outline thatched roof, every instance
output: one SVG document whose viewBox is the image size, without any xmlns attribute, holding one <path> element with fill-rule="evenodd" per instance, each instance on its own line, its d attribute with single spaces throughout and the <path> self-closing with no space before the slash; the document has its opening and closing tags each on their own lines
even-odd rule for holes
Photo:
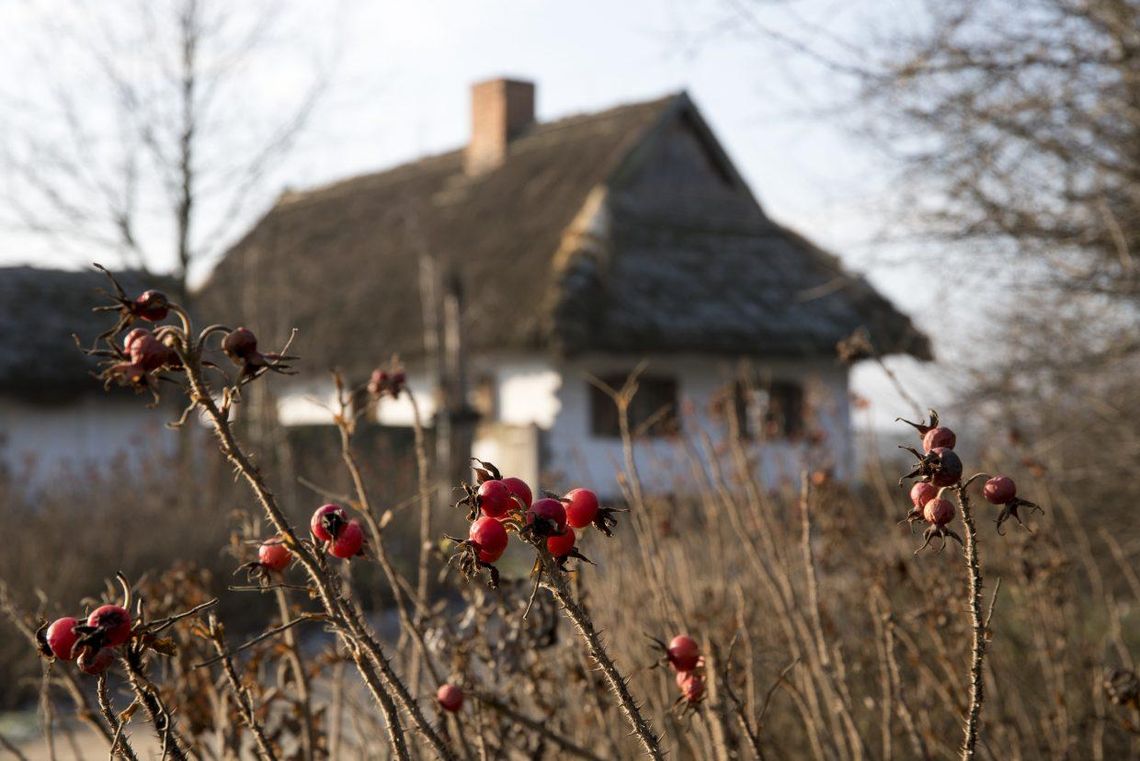
<svg viewBox="0 0 1140 761">
<path fill-rule="evenodd" d="M 26 398 L 46 401 L 87 392 L 102 392 L 101 383 L 90 375 L 96 364 L 80 351 L 72 337 L 76 333 L 87 346 L 102 331 L 114 324 L 114 316 L 92 313 L 92 307 L 111 303 L 105 292 L 111 290 L 106 275 L 93 270 L 73 271 L 22 267 L 0 267 L 0 392 Z M 165 286 L 167 282 L 134 271 L 116 272 L 116 277 L 130 295 L 134 295 L 148 288 Z"/>
<path fill-rule="evenodd" d="M 472 350 L 543 350 L 569 355 L 593 351 L 632 353 L 695 351 L 748 356 L 834 356 L 834 343 L 862 325 L 868 328 L 880 351 L 930 357 L 929 341 L 864 281 L 845 273 L 837 260 L 765 217 L 686 94 L 532 126 L 510 144 L 509 155 L 498 169 L 475 176 L 465 174 L 461 150 L 301 193 L 286 194 L 222 260 L 201 292 L 199 304 L 220 322 L 248 324 L 270 341 L 280 340 L 294 327 L 300 331 L 292 350 L 316 370 L 335 365 L 359 373 L 395 352 L 411 358 L 424 352 L 419 282 L 421 253 L 430 252 L 444 270 L 457 272 L 466 291 L 465 331 Z M 680 129 L 700 144 L 701 159 L 677 137 Z"/>
</svg>

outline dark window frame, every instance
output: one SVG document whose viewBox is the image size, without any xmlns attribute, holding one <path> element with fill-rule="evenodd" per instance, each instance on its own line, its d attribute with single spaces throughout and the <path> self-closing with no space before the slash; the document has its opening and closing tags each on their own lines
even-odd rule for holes
<svg viewBox="0 0 1140 761">
<path fill-rule="evenodd" d="M 806 392 L 804 383 L 799 380 L 787 377 L 770 379 L 751 384 L 740 381 L 734 382 L 728 411 L 734 415 L 739 436 L 746 440 L 791 441 L 799 439 L 804 433 L 806 426 Z"/>
<path fill-rule="evenodd" d="M 631 434 L 659 438 L 674 437 L 680 433 L 679 407 L 680 385 L 676 377 L 665 375 L 643 375 L 638 378 L 638 389 L 631 402 L 628 413 Z M 593 384 L 589 384 L 590 432 L 594 438 L 620 438 L 620 422 L 615 401 L 604 391 Z M 627 376 L 615 374 L 601 377 L 601 381 L 612 388 L 620 388 L 625 382 Z"/>
</svg>

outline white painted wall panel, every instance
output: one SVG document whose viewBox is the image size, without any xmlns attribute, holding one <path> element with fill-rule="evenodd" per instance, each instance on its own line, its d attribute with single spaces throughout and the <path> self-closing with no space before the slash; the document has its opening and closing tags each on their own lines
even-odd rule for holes
<svg viewBox="0 0 1140 761">
<path fill-rule="evenodd" d="M 483 377 L 493 382 L 497 422 L 517 426 L 535 425 L 543 431 L 543 462 L 548 481 L 541 485 L 555 489 L 587 484 L 610 496 L 618 496 L 617 472 L 624 467 L 621 443 L 618 439 L 594 436 L 591 430 L 590 387 L 585 375 L 626 374 L 635 363 L 618 357 L 588 357 L 559 363 L 537 355 L 481 355 L 470 362 L 472 383 Z M 840 480 L 854 477 L 846 368 L 831 360 L 753 362 L 751 368 L 762 376 L 799 381 L 804 386 L 810 417 L 805 427 L 823 432 L 823 445 L 812 448 L 803 442 L 767 441 L 754 445 L 754 454 L 764 483 L 774 489 L 797 483 L 802 469 L 830 468 Z M 678 381 L 685 434 L 690 441 L 702 429 L 718 442 L 726 433 L 722 422 L 710 414 L 710 402 L 731 383 L 739 371 L 737 362 L 694 355 L 650 357 L 649 374 L 673 377 Z M 646 488 L 659 492 L 693 488 L 691 449 L 676 439 L 643 439 L 637 445 L 637 465 Z M 331 383 L 281 389 L 281 419 L 287 424 L 328 422 L 328 412 L 320 404 L 332 402 Z M 435 410 L 430 385 L 422 370 L 408 368 L 409 383 L 417 395 L 425 425 L 430 423 Z M 412 425 L 411 405 L 405 400 L 381 402 L 378 419 L 385 425 Z M 502 441 L 479 440 L 477 456 L 494 459 L 491 452 L 504 445 Z M 502 453 L 497 456 L 514 458 L 519 455 Z"/>
<path fill-rule="evenodd" d="M 32 404 L 10 397 L 0 396 L 0 461 L 15 476 L 34 486 L 69 472 L 74 473 L 92 466 L 99 467 L 121 457 L 143 457 L 149 452 L 173 453 L 180 433 L 166 428 L 164 424 L 178 416 L 177 412 L 167 408 L 147 409 L 147 398 L 126 399 L 92 395 L 64 404 Z"/>
</svg>

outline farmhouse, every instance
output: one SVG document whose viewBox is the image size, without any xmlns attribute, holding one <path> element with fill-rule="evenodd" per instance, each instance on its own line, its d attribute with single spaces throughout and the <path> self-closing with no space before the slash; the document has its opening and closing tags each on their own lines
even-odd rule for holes
<svg viewBox="0 0 1140 761">
<path fill-rule="evenodd" d="M 686 93 L 537 124 L 534 84 L 498 79 L 473 86 L 471 142 L 455 151 L 308 191 L 287 193 L 220 262 L 200 295 L 215 314 L 242 320 L 271 344 L 298 330 L 291 352 L 303 357 L 303 375 L 275 382 L 276 408 L 285 425 L 328 421 L 329 368 L 338 367 L 355 383 L 395 353 L 404 361 L 422 411 L 430 420 L 444 400 L 451 414 L 477 412 L 473 453 L 553 488 L 581 481 L 616 495 L 615 471 L 622 459 L 617 413 L 596 379 L 614 386 L 645 362 L 629 422 L 645 439 L 637 450 L 642 477 L 656 488 L 669 489 L 675 476 L 690 477 L 683 440 L 704 429 L 717 437 L 732 414 L 772 483 L 795 478 L 804 464 L 831 469 L 841 479 L 853 475 L 847 368 L 836 360 L 835 343 L 862 326 L 880 352 L 930 357 L 929 341 L 864 280 L 845 271 L 837 259 L 767 216 Z M 409 425 L 409 404 L 386 402 L 377 407 L 380 423 Z"/>
</svg>

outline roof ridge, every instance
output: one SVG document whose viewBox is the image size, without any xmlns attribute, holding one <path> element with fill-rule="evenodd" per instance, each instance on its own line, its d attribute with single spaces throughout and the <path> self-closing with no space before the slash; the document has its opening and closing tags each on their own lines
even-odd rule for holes
<svg viewBox="0 0 1140 761">
<path fill-rule="evenodd" d="M 284 190 L 274 204 L 274 208 L 300 203 L 318 198 L 364 181 L 389 177 L 394 180 L 400 175 L 436 163 L 442 163 L 460 157 L 467 146 L 463 145 L 440 153 L 430 154 L 385 168 L 364 172 L 300 190 Z M 619 104 L 598 111 L 582 112 L 565 115 L 550 121 L 535 123 L 516 139 L 522 141 L 532 137 L 582 125 L 594 121 L 612 117 L 618 113 L 668 104 L 685 95 L 687 91 L 679 90 L 656 98 Z"/>
<path fill-rule="evenodd" d="M 283 190 L 273 208 L 303 202 L 366 180 L 378 180 L 384 176 L 395 180 L 401 175 L 422 169 L 428 165 L 445 162 L 457 158 L 462 152 L 462 147 L 444 152 L 424 156 L 385 168 L 352 175 L 299 190 Z"/>
</svg>

